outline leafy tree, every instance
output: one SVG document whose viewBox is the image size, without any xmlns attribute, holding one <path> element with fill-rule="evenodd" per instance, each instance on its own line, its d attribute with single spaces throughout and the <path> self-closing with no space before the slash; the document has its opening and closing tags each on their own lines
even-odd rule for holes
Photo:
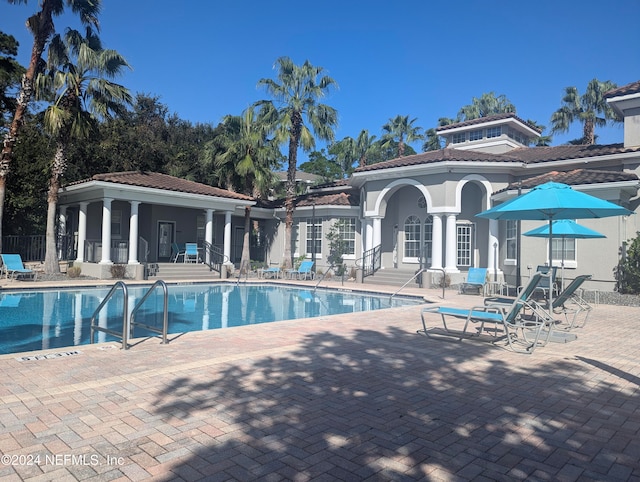
<svg viewBox="0 0 640 482">
<path fill-rule="evenodd" d="M 276 181 L 272 171 L 278 166 L 280 154 L 277 143 L 269 138 L 275 117 L 277 113 L 271 104 L 263 104 L 261 108 L 255 106 L 249 108 L 240 116 L 226 116 L 223 121 L 225 128 L 225 134 L 220 141 L 224 150 L 216 158 L 214 162 L 217 168 L 228 173 L 225 177 L 232 182 L 226 187 L 252 196 L 257 199 L 265 197 Z M 251 209 L 248 205 L 245 209 L 243 246 L 239 271 L 243 273 L 250 269 L 250 243 L 251 223 L 250 219 Z"/>
<path fill-rule="evenodd" d="M 348 178 L 354 170 L 353 166 L 358 156 L 356 149 L 356 141 L 350 137 L 345 137 L 345 138 L 329 146 L 329 154 L 333 156 L 333 160 L 340 170 L 339 178 Z"/>
<path fill-rule="evenodd" d="M 34 39 L 30 61 L 25 73 L 22 78 L 21 86 L 13 118 L 9 128 L 4 137 L 3 147 L 0 157 L 0 253 L 2 249 L 1 242 L 5 198 L 6 178 L 10 170 L 14 146 L 18 140 L 19 132 L 24 122 L 29 102 L 31 101 L 34 91 L 34 83 L 37 75 L 43 65 L 42 55 L 49 40 L 55 31 L 53 17 L 61 15 L 67 5 L 73 13 L 78 15 L 83 25 L 99 29 L 98 16 L 101 6 L 101 0 L 39 0 L 40 10 L 27 19 L 27 26 Z M 8 0 L 9 3 L 22 3 L 27 0 Z"/>
<path fill-rule="evenodd" d="M 334 267 L 337 276 L 342 276 L 345 272 L 345 267 L 343 257 L 347 249 L 347 243 L 344 238 L 343 234 L 346 224 L 346 220 L 341 219 L 334 222 L 327 233 L 326 238 L 329 243 L 329 253 L 327 258 L 329 265 Z"/>
<path fill-rule="evenodd" d="M 322 177 L 322 182 L 328 182 L 333 181 L 342 177 L 342 171 L 339 165 L 334 161 L 328 158 L 327 159 L 327 154 L 323 148 L 321 151 L 314 151 L 309 154 L 309 160 L 299 166 L 300 170 L 305 173 L 314 174 Z"/>
<path fill-rule="evenodd" d="M 367 156 L 367 165 L 374 164 L 398 158 L 398 142 L 394 140 L 386 141 L 384 139 L 380 139 L 374 142 Z M 404 155 L 407 156 L 416 154 L 416 152 L 411 145 L 405 144 L 404 149 Z"/>
<path fill-rule="evenodd" d="M 403 157 L 405 154 L 405 143 L 410 143 L 424 138 L 421 127 L 415 126 L 413 125 L 417 118 L 409 120 L 409 116 L 404 116 L 398 115 L 394 118 L 390 118 L 388 122 L 382 126 L 383 131 L 384 131 L 382 148 L 390 147 L 389 146 L 391 142 L 397 142 L 397 157 Z"/>
<path fill-rule="evenodd" d="M 623 294 L 640 294 L 640 232 L 638 232 L 636 237 L 628 246 L 625 242 L 622 249 L 622 254 L 620 262 L 614 270 L 616 281 L 616 290 Z"/>
<path fill-rule="evenodd" d="M 334 130 L 337 125 L 337 110 L 319 102 L 336 84 L 335 80 L 323 73 L 323 68 L 313 66 L 308 60 L 300 66 L 287 57 L 280 57 L 276 62 L 277 80 L 265 78 L 258 81 L 258 85 L 264 87 L 273 98 L 273 101 L 261 101 L 260 103 L 270 102 L 274 104 L 279 114 L 276 122 L 277 130 L 277 139 L 282 142 L 288 141 L 288 162 L 285 205 L 286 214 L 285 223 L 285 242 L 284 259 L 285 267 L 290 268 L 292 264 L 291 246 L 294 210 L 294 198 L 296 191 L 297 152 L 299 147 L 306 151 L 311 151 L 315 145 L 314 134 L 322 140 L 330 141 L 334 140 Z"/>
<path fill-rule="evenodd" d="M 82 36 L 77 30 L 68 30 L 64 37 L 56 35 L 52 38 L 48 53 L 47 70 L 44 74 L 39 75 L 36 82 L 36 93 L 39 99 L 53 99 L 44 114 L 44 127 L 54 138 L 56 149 L 52 163 L 47 199 L 48 203 L 46 236 L 45 273 L 58 273 L 59 269 L 56 250 L 55 219 L 60 181 L 66 171 L 68 160 L 67 153 L 68 147 L 74 140 L 87 138 L 92 130 L 97 129 L 96 119 L 109 117 L 124 111 L 125 105 L 131 103 L 131 96 L 126 88 L 109 80 L 119 75 L 128 64 L 122 56 L 113 50 L 103 49 L 99 38 L 91 28 L 87 28 L 86 36 Z"/>
<path fill-rule="evenodd" d="M 25 70 L 14 58 L 18 52 L 18 43 L 13 36 L 0 32 L 0 130 L 4 127 L 8 114 L 15 111 L 16 105 L 15 93 L 20 84 L 20 80 Z"/>
<path fill-rule="evenodd" d="M 608 121 L 620 121 L 619 117 L 606 101 L 604 95 L 607 91 L 617 88 L 616 84 L 610 81 L 603 82 L 593 79 L 588 84 L 584 94 L 580 95 L 576 87 L 566 87 L 561 106 L 551 117 L 552 133 L 562 133 L 567 132 L 573 122 L 580 122 L 583 127 L 583 135 L 581 139 L 576 140 L 576 144 L 591 145 L 595 144 L 595 127 L 605 127 Z"/>
</svg>

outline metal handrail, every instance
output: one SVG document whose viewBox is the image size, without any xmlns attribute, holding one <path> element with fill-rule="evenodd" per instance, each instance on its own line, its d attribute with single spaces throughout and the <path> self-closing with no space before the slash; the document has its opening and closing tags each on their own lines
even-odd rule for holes
<svg viewBox="0 0 640 482">
<path fill-rule="evenodd" d="M 203 261 L 212 271 L 216 271 L 221 273 L 222 269 L 222 265 L 229 261 L 229 259 L 218 246 L 213 245 L 207 241 L 203 242 L 204 253 L 204 257 Z"/>
<path fill-rule="evenodd" d="M 320 283 L 323 281 L 326 276 L 327 273 L 333 269 L 336 274 L 335 269 L 336 266 L 333 262 L 327 269 L 320 277 L 313 289 L 313 292 L 315 292 Z M 342 285 L 344 285 L 344 270 L 343 273 L 341 277 L 342 279 Z M 341 266 L 344 263 L 340 263 Z"/>
<path fill-rule="evenodd" d="M 127 311 L 128 313 L 128 291 L 127 287 L 123 281 L 117 281 L 96 309 L 93 314 L 90 321 L 90 343 L 94 344 L 94 332 L 97 331 L 103 332 L 122 339 L 122 349 L 127 350 L 128 348 L 128 337 L 129 329 Z M 124 301 L 123 302 L 123 327 L 121 333 L 102 327 L 95 325 L 95 321 L 98 314 L 115 293 L 118 288 L 122 288 Z"/>
<path fill-rule="evenodd" d="M 424 269 L 426 268 L 421 268 L 405 283 L 395 292 L 389 297 L 392 298 L 397 294 L 419 275 L 428 270 Z"/>
<path fill-rule="evenodd" d="M 162 335 L 162 344 L 167 344 L 168 322 L 168 288 L 166 284 L 163 280 L 157 280 L 147 291 L 134 307 L 130 315 L 129 324 L 132 337 L 133 335 L 133 330 L 135 326 L 139 326 L 152 332 Z M 156 287 L 161 287 L 163 291 L 163 326 L 162 330 L 152 326 L 141 323 L 134 322 L 136 312 L 137 312 L 147 298 L 149 297 Z"/>
<path fill-rule="evenodd" d="M 361 266 L 359 266 L 363 272 L 363 278 L 374 274 L 381 266 L 381 245 L 377 246 L 364 252 L 361 258 L 356 262 L 356 267 L 359 261 L 361 260 Z"/>
</svg>

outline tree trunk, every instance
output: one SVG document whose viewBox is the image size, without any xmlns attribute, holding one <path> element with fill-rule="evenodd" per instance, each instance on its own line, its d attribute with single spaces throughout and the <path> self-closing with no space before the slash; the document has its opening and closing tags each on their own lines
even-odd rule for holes
<svg viewBox="0 0 640 482">
<path fill-rule="evenodd" d="M 595 144 L 594 119 L 589 118 L 584 121 L 583 136 L 583 144 L 587 145 L 591 145 Z"/>
<path fill-rule="evenodd" d="M 56 150 L 52 167 L 52 171 L 49 183 L 48 197 L 47 201 L 48 203 L 46 233 L 45 259 L 44 268 L 45 274 L 59 274 L 60 270 L 57 251 L 56 218 L 58 195 L 60 184 L 60 179 L 66 169 L 66 161 L 64 145 L 59 143 Z"/>
<path fill-rule="evenodd" d="M 251 219 L 250 215 L 251 211 L 251 206 L 245 207 L 244 227 L 243 244 L 240 267 L 240 274 L 247 274 L 250 269 L 250 241 Z"/>
<path fill-rule="evenodd" d="M 296 176 L 297 156 L 297 150 L 299 142 L 301 130 L 302 120 L 300 113 L 295 112 L 292 116 L 292 125 L 289 143 L 287 180 L 286 185 L 285 210 L 286 214 L 285 219 L 285 243 L 283 264 L 285 269 L 291 269 L 293 266 L 292 251 L 292 233 L 294 214 L 294 198 L 296 194 L 296 185 L 295 180 Z"/>
<path fill-rule="evenodd" d="M 29 19 L 34 37 L 30 61 L 29 65 L 22 79 L 21 88 L 17 98 L 17 104 L 11 124 L 4 138 L 2 150 L 0 157 L 0 252 L 2 252 L 2 228 L 6 189 L 6 178 L 9 172 L 13 154 L 13 149 L 17 141 L 19 133 L 24 121 L 24 117 L 33 94 L 34 81 L 40 64 L 42 60 L 42 55 L 47 41 L 54 30 L 52 18 L 52 2 L 48 0 L 41 0 L 41 11 Z"/>
</svg>

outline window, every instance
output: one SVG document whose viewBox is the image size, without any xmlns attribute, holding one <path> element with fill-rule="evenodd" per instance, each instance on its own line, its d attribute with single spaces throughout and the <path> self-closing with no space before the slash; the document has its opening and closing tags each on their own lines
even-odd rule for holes
<svg viewBox="0 0 640 482">
<path fill-rule="evenodd" d="M 306 221 L 306 254 L 309 256 L 314 253 L 317 255 L 321 254 L 322 240 L 322 218 L 308 218 Z"/>
<path fill-rule="evenodd" d="M 465 142 L 466 138 L 466 133 L 457 133 L 452 135 L 452 143 L 461 143 Z"/>
<path fill-rule="evenodd" d="M 433 224 L 433 220 L 432 216 L 428 216 L 424 224 L 424 231 L 423 254 L 426 258 L 426 262 L 430 265 L 432 264 L 432 238 Z"/>
<path fill-rule="evenodd" d="M 420 253 L 420 238 L 421 222 L 419 218 L 415 216 L 409 216 L 404 223 L 404 258 L 418 258 Z"/>
<path fill-rule="evenodd" d="M 554 261 L 558 261 L 558 264 L 561 264 L 562 260 L 567 261 L 576 262 L 576 239 L 558 238 L 553 238 L 552 243 L 552 257 Z"/>
<path fill-rule="evenodd" d="M 111 215 L 111 232 L 112 236 L 117 237 L 121 237 L 122 233 L 122 210 L 112 210 Z"/>
<path fill-rule="evenodd" d="M 483 138 L 483 131 L 482 129 L 480 130 L 471 131 L 469 134 L 469 139 L 470 141 L 479 140 Z"/>
<path fill-rule="evenodd" d="M 472 266 L 473 258 L 472 260 L 473 246 L 473 224 L 467 223 L 462 224 L 457 224 L 457 266 Z"/>
<path fill-rule="evenodd" d="M 356 219 L 354 218 L 341 218 L 336 224 L 339 234 L 340 238 L 344 243 L 344 255 L 355 255 Z"/>
<path fill-rule="evenodd" d="M 517 256 L 517 220 L 508 220 L 506 226 L 506 259 L 516 260 Z"/>
<path fill-rule="evenodd" d="M 499 137 L 502 133 L 502 129 L 501 126 L 497 126 L 499 127 L 492 127 L 487 129 L 487 138 Z"/>
</svg>

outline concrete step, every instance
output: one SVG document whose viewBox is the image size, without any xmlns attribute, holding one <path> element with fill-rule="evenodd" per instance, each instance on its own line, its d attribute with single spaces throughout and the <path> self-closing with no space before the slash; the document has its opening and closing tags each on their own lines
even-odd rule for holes
<svg viewBox="0 0 640 482">
<path fill-rule="evenodd" d="M 204 264 L 188 263 L 156 263 L 150 265 L 151 273 L 148 280 L 155 280 L 159 279 L 168 280 L 186 279 L 203 280 L 215 280 L 220 279 L 220 274 L 215 271 L 211 271 L 209 267 Z M 157 271 L 153 272 L 153 267 L 157 267 Z"/>
<path fill-rule="evenodd" d="M 373 275 L 366 278 L 365 282 L 369 284 L 383 285 L 398 286 L 402 286 L 414 276 L 417 270 L 384 269 L 386 270 L 379 270 Z"/>
</svg>

